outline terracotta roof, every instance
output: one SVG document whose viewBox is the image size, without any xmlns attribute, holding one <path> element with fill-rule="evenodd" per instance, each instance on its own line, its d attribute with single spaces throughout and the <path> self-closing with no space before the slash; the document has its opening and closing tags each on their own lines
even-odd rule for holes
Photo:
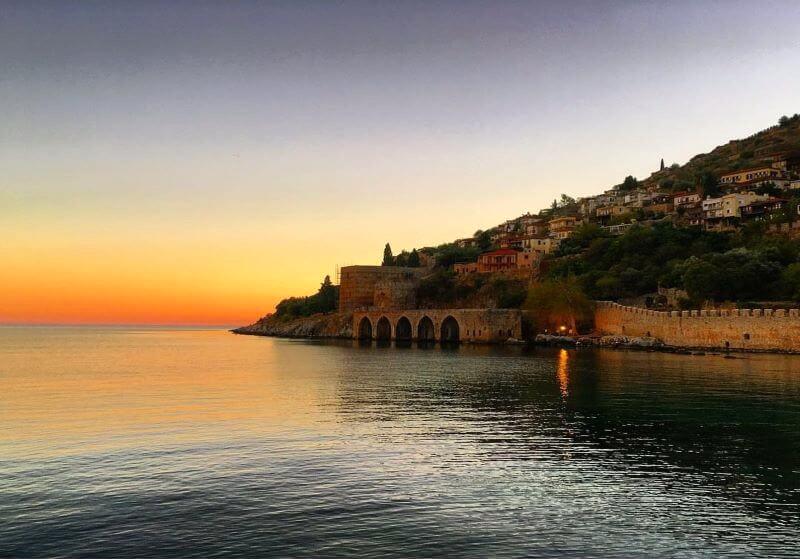
<svg viewBox="0 0 800 560">
<path fill-rule="evenodd" d="M 507 248 L 498 249 L 481 253 L 481 256 L 490 255 L 509 255 L 513 254 L 516 255 L 519 251 L 515 249 Z"/>
</svg>

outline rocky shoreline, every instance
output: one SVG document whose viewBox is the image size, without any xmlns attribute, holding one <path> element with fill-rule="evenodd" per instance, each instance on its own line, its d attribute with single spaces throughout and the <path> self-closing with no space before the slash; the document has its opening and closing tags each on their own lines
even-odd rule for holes
<svg viewBox="0 0 800 560">
<path fill-rule="evenodd" d="M 652 351 L 689 355 L 722 354 L 729 358 L 731 354 L 748 353 L 800 354 L 794 351 L 777 349 L 770 350 L 671 346 L 654 337 L 631 337 L 619 335 L 605 335 L 565 336 L 545 334 L 539 334 L 531 341 L 509 339 L 506 344 L 522 344 L 531 343 L 535 345 L 583 348 L 592 347 Z M 313 339 L 353 339 L 352 314 L 327 313 L 287 320 L 283 320 L 271 315 L 262 318 L 253 324 L 230 330 L 233 334 Z"/>
<path fill-rule="evenodd" d="M 232 329 L 231 332 L 238 334 L 260 336 L 270 336 L 292 338 L 318 338 L 349 339 L 353 337 L 352 326 L 352 314 L 327 313 L 286 320 L 279 319 L 273 315 L 269 315 L 250 325 Z"/>
<path fill-rule="evenodd" d="M 573 337 L 543 334 L 538 334 L 533 341 L 536 345 L 583 348 L 588 347 L 596 347 L 618 349 L 654 351 L 677 354 L 690 355 L 723 355 L 727 358 L 736 358 L 732 354 L 750 353 L 787 354 L 800 354 L 796 351 L 779 349 L 750 349 L 715 347 L 696 347 L 667 345 L 659 339 L 652 337 L 631 337 L 619 335 L 590 335 Z"/>
</svg>

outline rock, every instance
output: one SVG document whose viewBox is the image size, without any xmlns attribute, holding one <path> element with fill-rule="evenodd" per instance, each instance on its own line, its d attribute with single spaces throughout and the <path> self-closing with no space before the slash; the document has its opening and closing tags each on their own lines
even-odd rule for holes
<svg viewBox="0 0 800 560">
<path fill-rule="evenodd" d="M 537 334 L 534 341 L 538 344 L 553 345 L 566 345 L 573 346 L 576 342 L 575 338 L 567 336 L 563 336 L 544 334 Z"/>
<path fill-rule="evenodd" d="M 633 347 L 650 348 L 656 348 L 664 346 L 663 341 L 654 337 L 633 337 L 629 339 L 628 344 Z"/>
<path fill-rule="evenodd" d="M 352 314 L 328 313 L 330 314 L 318 314 L 307 317 L 286 320 L 269 315 L 250 325 L 233 329 L 233 333 L 249 335 L 272 336 L 296 338 L 352 338 Z"/>
<path fill-rule="evenodd" d="M 663 341 L 654 337 L 629 337 L 622 335 L 609 335 L 599 338 L 599 346 L 636 348 L 655 349 L 665 347 Z"/>
</svg>

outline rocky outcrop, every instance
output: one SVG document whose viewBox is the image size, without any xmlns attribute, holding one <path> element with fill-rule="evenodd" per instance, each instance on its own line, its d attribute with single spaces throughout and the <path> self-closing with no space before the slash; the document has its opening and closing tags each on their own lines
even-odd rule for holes
<svg viewBox="0 0 800 560">
<path fill-rule="evenodd" d="M 237 334 L 299 338 L 352 338 L 352 313 L 327 313 L 292 319 L 279 318 L 274 315 L 269 315 L 248 326 L 240 327 L 231 331 Z"/>
</svg>

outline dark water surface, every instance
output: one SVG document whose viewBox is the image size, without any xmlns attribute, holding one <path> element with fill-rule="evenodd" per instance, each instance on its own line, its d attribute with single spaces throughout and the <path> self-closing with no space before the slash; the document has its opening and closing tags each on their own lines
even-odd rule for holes
<svg viewBox="0 0 800 560">
<path fill-rule="evenodd" d="M 138 329 L 0 328 L 0 554 L 7 556 L 633 556 L 798 555 L 800 551 L 800 357 L 753 355 L 739 359 L 598 350 L 387 348 L 238 336 L 219 331 Z"/>
</svg>

